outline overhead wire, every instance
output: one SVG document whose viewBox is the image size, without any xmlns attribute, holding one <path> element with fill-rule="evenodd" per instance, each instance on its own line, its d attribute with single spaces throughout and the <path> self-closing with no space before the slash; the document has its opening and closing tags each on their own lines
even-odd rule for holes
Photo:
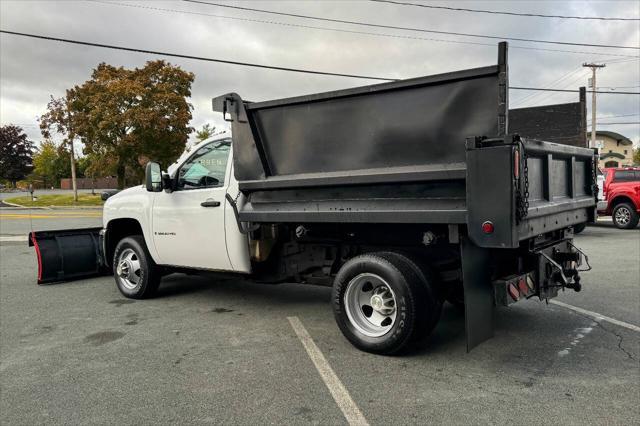
<svg viewBox="0 0 640 426">
<path fill-rule="evenodd" d="M 153 6 L 112 1 L 98 0 L 86 0 L 88 2 L 149 10 L 174 13 L 179 13 L 240 21 L 273 25 L 305 29 L 336 32 L 401 39 L 430 41 L 442 43 L 462 44 L 482 46 L 495 47 L 495 43 L 487 43 L 468 41 L 431 38 L 421 37 L 406 35 L 350 30 L 338 28 L 322 27 L 301 24 L 241 17 L 214 14 L 203 12 L 164 8 Z M 622 57 L 635 58 L 640 60 L 640 56 L 634 55 L 628 55 L 617 53 L 611 53 L 554 49 L 510 44 L 510 48 L 528 50 L 548 52 L 577 54 L 595 56 Z"/>
<path fill-rule="evenodd" d="M 369 0 L 373 2 L 387 3 L 404 6 L 410 6 L 423 8 L 447 10 L 450 11 L 490 14 L 506 15 L 524 17 L 547 18 L 573 19 L 582 20 L 620 21 L 640 21 L 640 18 L 601 17 L 564 15 L 552 15 L 532 13 L 523 13 L 503 11 L 486 10 L 455 7 L 434 5 L 430 5 L 422 3 L 419 4 L 415 3 L 405 2 L 390 0 Z"/>
<path fill-rule="evenodd" d="M 560 82 L 579 72 L 584 69 L 581 66 L 575 69 L 566 73 L 560 77 L 554 80 L 544 84 L 545 87 L 551 88 Z M 535 92 L 528 94 L 521 98 L 513 101 L 514 106 L 522 104 L 527 101 L 535 97 L 543 95 L 541 92 Z"/>
<path fill-rule="evenodd" d="M 406 27 L 373 23 L 369 22 L 320 17 L 316 16 L 274 11 L 270 10 L 246 7 L 234 5 L 210 2 L 198 0 L 181 0 L 184 2 L 231 9 L 249 11 L 299 18 L 362 26 L 400 30 L 461 36 L 468 37 L 519 41 L 535 43 L 564 45 L 573 46 L 583 46 L 603 48 L 625 49 L 640 50 L 640 46 L 628 46 L 570 42 L 554 40 L 544 40 L 479 34 L 445 31 L 411 27 Z"/>
<path fill-rule="evenodd" d="M 250 67 L 302 73 L 311 74 L 365 79 L 383 81 L 394 81 L 398 79 L 362 75 L 321 71 L 303 69 L 268 65 L 253 63 L 236 61 L 175 53 L 113 45 L 47 36 L 4 30 L 0 30 L 1 33 L 44 40 L 96 47 L 117 50 L 157 55 L 212 62 Z"/>
<path fill-rule="evenodd" d="M 5 30 L 0 29 L 0 33 L 43 40 L 110 49 L 124 51 L 188 59 L 242 66 L 291 72 L 330 76 L 334 76 L 385 81 L 397 81 L 400 79 L 353 74 L 330 72 L 269 65 L 228 60 L 167 52 L 114 45 L 62 38 Z M 520 87 L 515 87 L 509 86 L 509 89 L 518 90 L 548 91 L 557 92 L 579 92 L 576 90 L 562 90 L 546 88 Z M 596 93 L 602 93 L 612 95 L 640 95 L 640 92 L 608 92 L 596 91 Z"/>
</svg>

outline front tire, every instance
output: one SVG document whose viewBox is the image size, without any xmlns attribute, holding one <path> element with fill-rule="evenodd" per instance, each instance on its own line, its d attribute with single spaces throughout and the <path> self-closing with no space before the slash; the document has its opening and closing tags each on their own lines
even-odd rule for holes
<svg viewBox="0 0 640 426">
<path fill-rule="evenodd" d="M 437 319 L 434 311 L 439 311 L 437 302 L 427 290 L 417 270 L 409 259 L 399 253 L 372 253 L 358 256 L 351 259 L 344 264 L 336 276 L 332 294 L 332 300 L 335 319 L 344 336 L 355 346 L 364 351 L 379 354 L 394 354 L 405 350 L 426 333 L 430 332 Z"/>
<path fill-rule="evenodd" d="M 621 203 L 616 205 L 612 213 L 612 219 L 615 226 L 620 229 L 631 229 L 635 228 L 638 224 L 639 220 L 639 216 L 633 205 L 629 203 Z"/>
<path fill-rule="evenodd" d="M 135 235 L 124 238 L 118 243 L 114 252 L 113 263 L 113 272 L 118 289 L 126 298 L 141 299 L 152 297 L 156 292 L 160 282 L 161 274 L 159 269 L 151 257 L 142 236 Z"/>
</svg>

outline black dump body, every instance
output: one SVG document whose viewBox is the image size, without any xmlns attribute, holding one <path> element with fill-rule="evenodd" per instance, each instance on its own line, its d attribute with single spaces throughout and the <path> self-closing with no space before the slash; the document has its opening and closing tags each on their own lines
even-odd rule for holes
<svg viewBox="0 0 640 426">
<path fill-rule="evenodd" d="M 425 77 L 287 99 L 255 103 L 245 102 L 235 93 L 215 98 L 212 106 L 232 122 L 235 176 L 248 201 L 239 210 L 240 220 L 247 222 L 336 222 L 466 224 L 475 243 L 484 247 L 517 247 L 521 240 L 550 231 L 593 220 L 595 201 L 594 152 L 587 149 L 527 140 L 508 134 L 508 97 L 507 44 L 501 42 L 497 65 Z M 494 222 L 497 231 L 491 235 L 481 233 L 482 222 Z"/>
</svg>

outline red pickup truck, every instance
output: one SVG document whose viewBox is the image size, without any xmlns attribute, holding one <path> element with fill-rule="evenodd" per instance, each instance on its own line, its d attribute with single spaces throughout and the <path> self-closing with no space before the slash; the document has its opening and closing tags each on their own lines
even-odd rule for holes
<svg viewBox="0 0 640 426">
<path fill-rule="evenodd" d="M 611 215 L 615 226 L 621 229 L 630 229 L 635 228 L 638 224 L 640 216 L 640 167 L 629 167 L 625 168 L 608 168 L 603 170 L 603 176 L 602 187 L 600 188 L 601 198 L 598 203 L 598 215 Z"/>
</svg>

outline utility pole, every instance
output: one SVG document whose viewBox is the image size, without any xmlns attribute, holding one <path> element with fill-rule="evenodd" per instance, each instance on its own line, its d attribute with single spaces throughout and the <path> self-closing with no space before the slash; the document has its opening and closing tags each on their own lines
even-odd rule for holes
<svg viewBox="0 0 640 426">
<path fill-rule="evenodd" d="M 69 141 L 70 149 L 71 171 L 72 182 L 72 186 L 74 194 L 74 201 L 77 202 L 78 198 L 76 176 L 75 156 L 74 149 L 74 135 L 72 125 L 71 115 L 67 98 L 67 115 L 68 125 L 67 132 Z"/>
<path fill-rule="evenodd" d="M 592 69 L 591 90 L 592 88 L 592 108 L 591 106 L 592 114 L 592 126 L 591 135 L 590 148 L 596 148 L 596 87 L 596 70 L 599 68 L 603 68 L 607 65 L 603 64 L 587 63 L 583 63 L 583 67 L 588 67 Z"/>
</svg>

